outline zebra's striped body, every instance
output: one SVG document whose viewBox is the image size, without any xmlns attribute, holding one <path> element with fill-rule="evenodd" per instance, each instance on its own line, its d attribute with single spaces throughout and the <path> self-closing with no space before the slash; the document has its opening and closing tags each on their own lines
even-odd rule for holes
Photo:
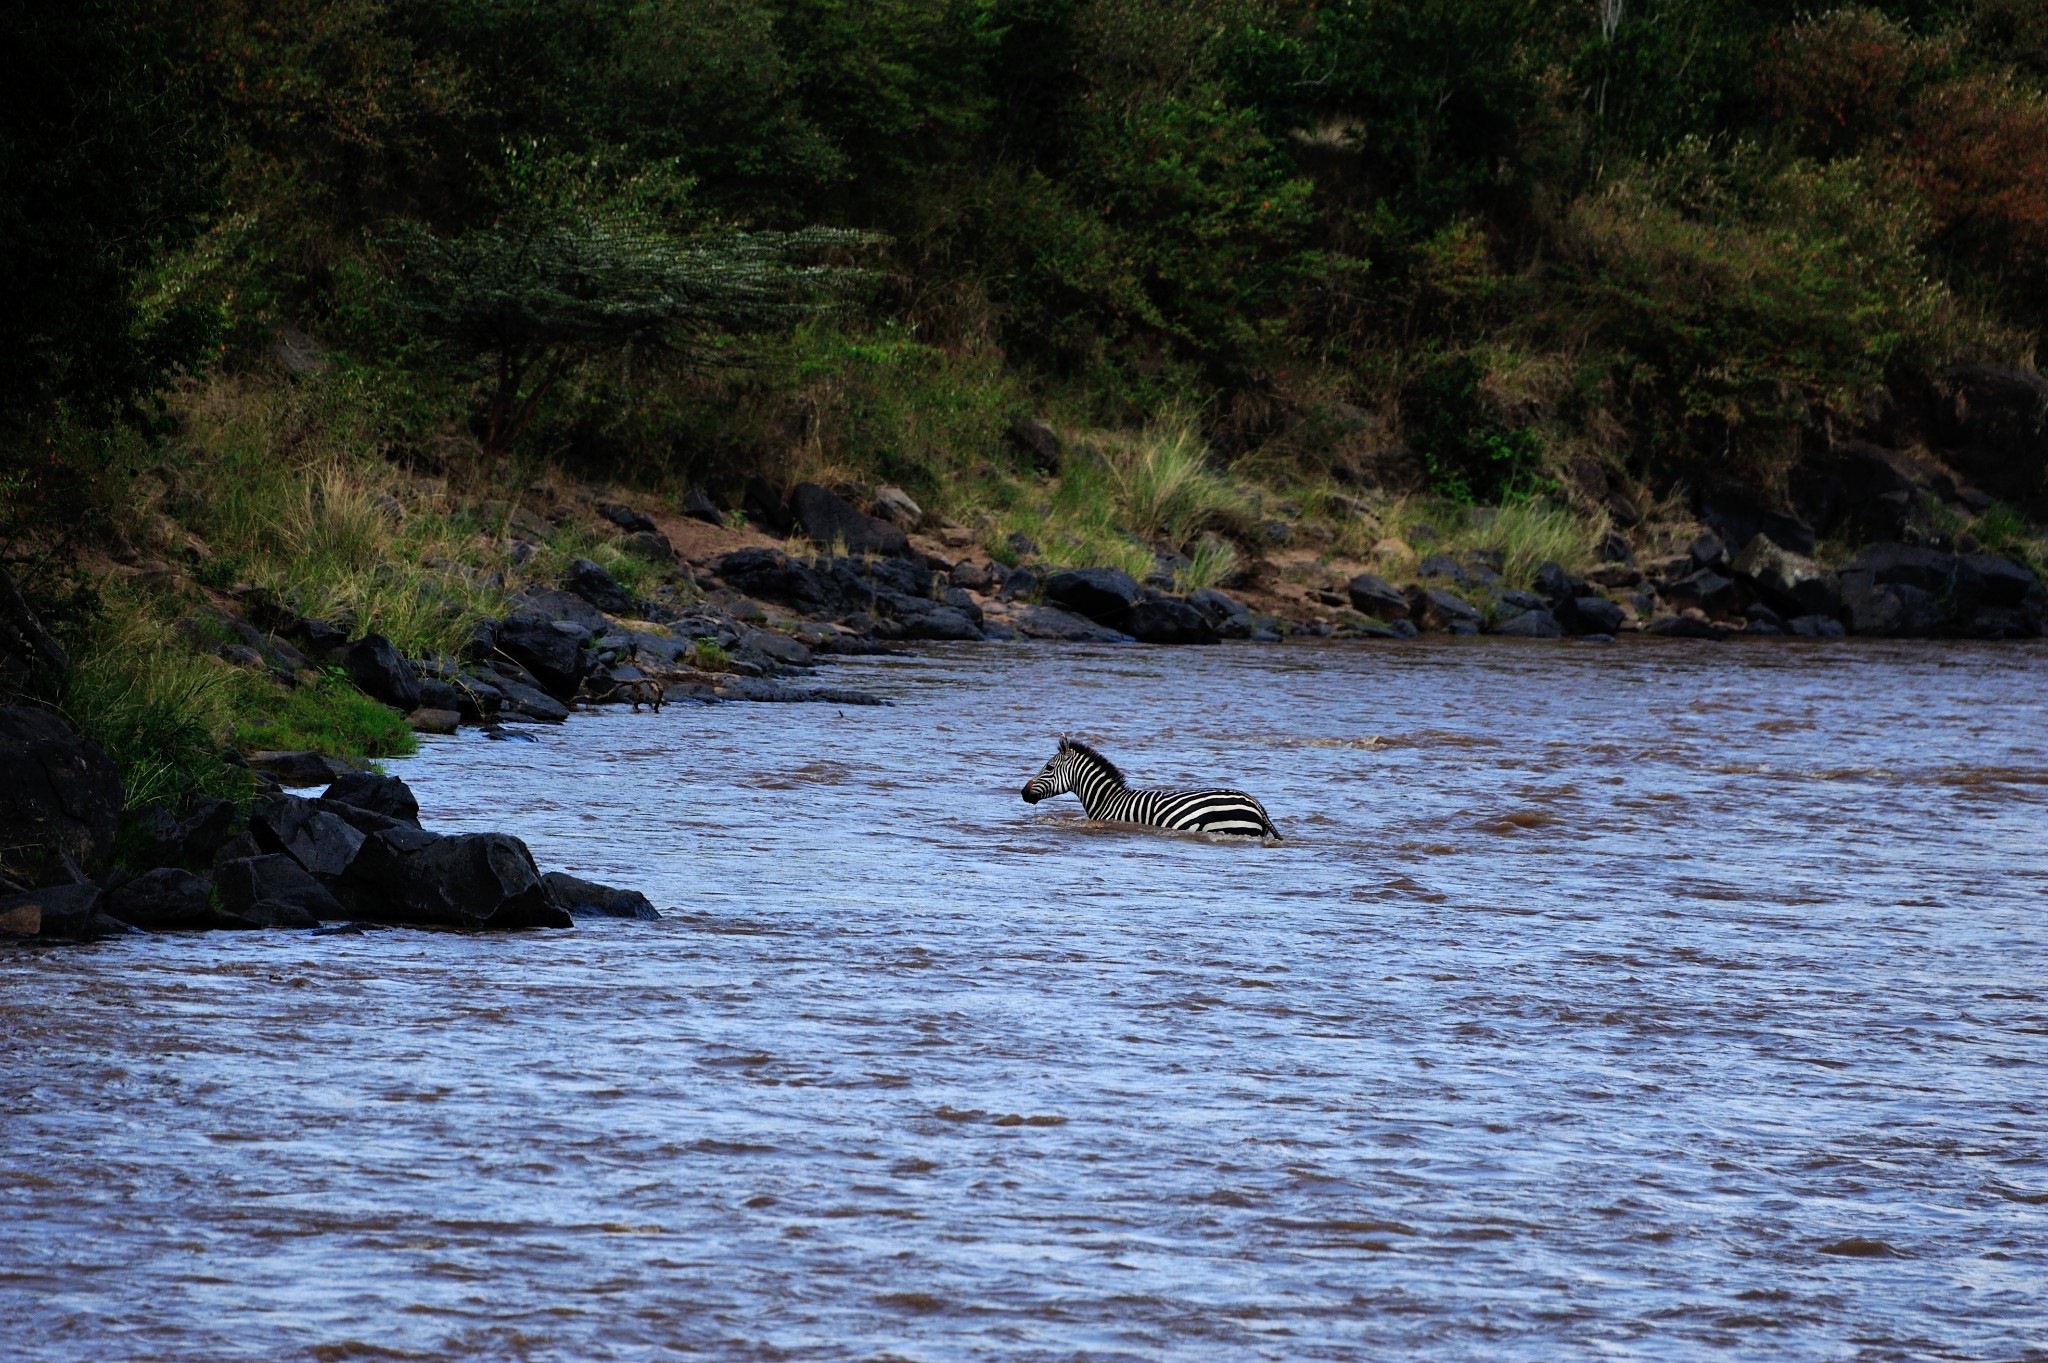
<svg viewBox="0 0 2048 1363">
<path fill-rule="evenodd" d="M 1022 797 L 1028 804 L 1068 792 L 1078 795 L 1090 819 L 1178 830 L 1256 836 L 1280 836 L 1260 803 L 1246 792 L 1228 789 L 1153 790 L 1131 788 L 1114 764 L 1084 743 L 1061 738 L 1058 752 L 1022 790 Z"/>
</svg>

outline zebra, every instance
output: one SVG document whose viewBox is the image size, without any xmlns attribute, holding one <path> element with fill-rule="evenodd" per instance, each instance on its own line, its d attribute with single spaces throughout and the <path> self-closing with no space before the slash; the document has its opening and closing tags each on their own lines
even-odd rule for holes
<svg viewBox="0 0 2048 1363">
<path fill-rule="evenodd" d="M 1121 770 L 1086 743 L 1061 737 L 1057 753 L 1022 790 L 1022 798 L 1029 804 L 1072 791 L 1079 797 L 1089 818 L 1175 830 L 1280 838 L 1278 831 L 1259 802 L 1247 793 L 1232 789 L 1158 790 L 1130 788 Z"/>
</svg>

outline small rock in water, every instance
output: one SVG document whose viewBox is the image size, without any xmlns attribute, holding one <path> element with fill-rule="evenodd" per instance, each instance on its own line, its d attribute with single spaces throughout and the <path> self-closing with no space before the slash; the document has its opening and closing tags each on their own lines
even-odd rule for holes
<svg viewBox="0 0 2048 1363">
<path fill-rule="evenodd" d="M 596 916 L 651 921 L 660 919 L 660 913 L 641 892 L 610 887 L 561 872 L 548 872 L 541 877 L 556 904 L 572 916 Z"/>
</svg>

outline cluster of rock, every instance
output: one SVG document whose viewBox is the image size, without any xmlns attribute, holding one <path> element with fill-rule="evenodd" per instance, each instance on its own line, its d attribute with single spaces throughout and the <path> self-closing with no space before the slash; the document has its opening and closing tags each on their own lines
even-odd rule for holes
<svg viewBox="0 0 2048 1363">
<path fill-rule="evenodd" d="M 1680 557 L 1644 566 L 1621 536 L 1609 537 L 1604 563 L 1582 576 L 1544 563 L 1527 591 L 1505 585 L 1500 554 L 1482 550 L 1422 559 L 1414 582 L 1400 586 L 1369 572 L 1352 578 L 1341 598 L 1357 615 L 1328 632 L 1357 637 L 1412 637 L 1423 631 L 1536 638 L 1607 636 L 1636 631 L 1667 637 L 1718 638 L 1743 635 L 2037 638 L 2048 623 L 2048 595 L 2029 568 L 2001 556 L 1896 544 L 1873 545 L 1836 572 L 1759 531 L 1732 557 L 1718 535 L 1703 535 Z M 917 559 L 798 558 L 777 550 L 751 547 L 724 555 L 712 565 L 718 579 L 738 593 L 831 621 L 829 627 L 865 640 L 953 640 L 1008 638 L 1198 644 L 1228 639 L 1274 641 L 1299 628 L 1211 588 L 1175 595 L 1109 567 L 1042 573 L 1034 568 L 965 561 L 949 569 Z"/>
<path fill-rule="evenodd" d="M 823 700 L 846 704 L 878 704 L 874 696 L 844 689 L 793 686 L 777 678 L 812 667 L 820 653 L 874 651 L 855 630 L 833 626 L 800 627 L 791 634 L 768 629 L 759 605 L 725 591 L 679 607 L 659 599 L 633 598 L 602 566 L 588 560 L 574 560 L 559 588 L 533 588 L 517 594 L 510 614 L 477 621 L 460 653 L 407 657 L 386 637 L 374 633 L 352 640 L 336 624 L 298 615 L 260 588 L 241 593 L 250 621 L 216 613 L 205 629 L 191 631 L 233 662 L 265 667 L 284 684 L 295 685 L 315 662 L 340 667 L 363 693 L 403 713 L 417 732 L 449 733 L 466 724 L 492 729 L 505 721 L 561 723 L 577 701 L 660 705 L 675 701 Z M 317 785 L 346 769 L 309 753 L 252 753 L 252 765 L 287 786 Z"/>
<path fill-rule="evenodd" d="M 32 887 L 0 876 L 0 934 L 79 938 L 126 933 L 222 929 L 302 928 L 368 923 L 488 931 L 571 926 L 576 916 L 659 918 L 645 897 L 556 872 L 542 873 L 522 840 L 504 833 L 441 834 L 423 829 L 414 793 L 398 778 L 351 771 L 312 799 L 280 793 L 267 797 L 245 816 L 226 800 L 201 800 L 179 817 L 155 805 L 123 814 L 123 782 L 108 755 L 48 711 L 16 706 L 0 708 L 0 769 L 9 778 L 0 796 L 0 834 L 18 871 L 38 883 Z M 112 866 L 118 841 L 122 866 Z"/>
<path fill-rule="evenodd" d="M 1353 608 L 1398 633 L 1423 628 L 1464 635 L 1485 632 L 1536 638 L 1614 634 L 1634 630 L 1671 637 L 1724 638 L 1731 635 L 1837 637 L 1847 634 L 1895 637 L 2033 638 L 2048 624 L 2048 596 L 2033 571 L 2002 556 L 1896 544 L 1872 545 L 1836 572 L 1760 530 L 1732 558 L 1719 535 L 1704 534 L 1682 555 L 1644 568 L 1622 540 L 1610 538 L 1609 561 L 1581 578 L 1548 563 L 1537 571 L 1532 592 L 1503 586 L 1497 556 L 1481 553 L 1424 559 L 1417 584 L 1401 589 L 1372 573 L 1351 580 L 1347 593 Z M 1799 543 L 1796 529 L 1782 535 Z"/>
</svg>

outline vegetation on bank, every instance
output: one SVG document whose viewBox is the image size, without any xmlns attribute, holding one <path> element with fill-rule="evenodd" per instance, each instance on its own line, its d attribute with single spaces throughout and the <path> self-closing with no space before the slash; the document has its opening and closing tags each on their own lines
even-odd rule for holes
<svg viewBox="0 0 2048 1363">
<path fill-rule="evenodd" d="M 1856 431 L 1910 442 L 1930 378 L 1961 362 L 2034 366 L 2048 309 L 2048 12 L 2027 0 L 1892 0 L 1816 12 L 1766 0 L 1652 0 L 1542 7 L 1511 0 L 1211 0 L 1173 10 L 1129 0 L 681 0 L 397 5 L 385 0 L 96 0 L 28 17 L 0 63 L 8 88 L 0 278 L 15 304 L 0 349 L 0 561 L 77 660 L 50 700 L 117 754 L 139 799 L 237 788 L 233 751 L 275 744 L 375 755 L 411 741 L 339 680 L 294 687 L 194 651 L 185 631 L 248 586 L 419 653 L 451 650 L 512 592 L 586 555 L 634 588 L 656 570 L 575 521 L 536 528 L 530 553 L 505 533 L 535 487 L 579 479 L 673 500 L 700 486 L 731 507 L 748 476 L 897 485 L 1001 559 L 1171 569 L 1183 589 L 1233 581 L 1285 534 L 1324 557 L 1401 566 L 1417 552 L 1493 549 L 1516 585 L 1547 560 L 1583 567 L 1606 532 L 1679 533 L 1700 494 L 1731 486 L 1781 505 L 1803 459 Z M 2040 564 L 2036 491 L 1936 527 Z M 1058 432 L 1056 457 L 1012 437 L 1024 415 Z"/>
</svg>

